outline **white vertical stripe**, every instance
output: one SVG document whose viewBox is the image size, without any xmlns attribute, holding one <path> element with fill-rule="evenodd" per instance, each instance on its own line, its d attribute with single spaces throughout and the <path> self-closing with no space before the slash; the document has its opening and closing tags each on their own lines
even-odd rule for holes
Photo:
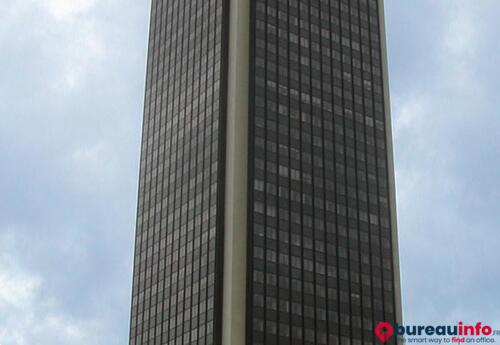
<svg viewBox="0 0 500 345">
<path fill-rule="evenodd" d="M 230 0 L 229 41 L 228 78 L 226 164 L 224 244 L 224 264 L 222 334 L 222 345 L 245 345 L 246 309 L 247 229 L 247 202 L 248 124 L 249 45 L 250 11 L 249 0 Z"/>
<path fill-rule="evenodd" d="M 379 0 L 380 34 L 383 76 L 384 80 L 384 90 L 385 120 L 386 126 L 389 184 L 389 196 L 390 200 L 391 224 L 392 237 L 393 259 L 394 278 L 396 305 L 395 304 L 396 322 L 403 323 L 401 295 L 401 282 L 400 275 L 399 252 L 396 206 L 396 196 L 395 177 L 393 151 L 391 117 L 390 101 L 388 72 L 387 49 L 385 26 L 384 4 L 384 0 Z"/>
</svg>

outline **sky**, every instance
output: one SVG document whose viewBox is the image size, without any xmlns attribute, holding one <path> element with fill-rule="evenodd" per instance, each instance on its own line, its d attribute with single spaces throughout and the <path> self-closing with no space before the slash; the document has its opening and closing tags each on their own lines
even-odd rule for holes
<svg viewBox="0 0 500 345">
<path fill-rule="evenodd" d="M 132 0 L 0 0 L 0 288 L 0 345 L 117 345 L 127 344 L 139 154 L 149 13 L 149 2 Z M 397 197 L 404 317 L 407 324 L 443 324 L 460 321 L 481 321 L 500 329 L 500 268 L 500 206 L 500 108 L 497 103 L 500 89 L 500 48 L 498 44 L 500 4 L 499 0 L 386 0 L 386 18 L 396 171 Z"/>
</svg>

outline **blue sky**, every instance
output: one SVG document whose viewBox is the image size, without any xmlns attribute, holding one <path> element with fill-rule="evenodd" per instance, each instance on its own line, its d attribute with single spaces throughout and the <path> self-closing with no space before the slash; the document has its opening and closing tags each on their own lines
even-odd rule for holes
<svg viewBox="0 0 500 345">
<path fill-rule="evenodd" d="M 0 152 L 0 345 L 47 345 L 72 344 L 117 345 L 127 343 L 133 240 L 149 2 L 126 0 L 0 0 Z M 407 322 L 436 323 L 480 320 L 500 329 L 500 269 L 500 206 L 500 114 L 497 102 L 500 89 L 500 48 L 495 46 L 498 41 L 500 4 L 497 0 L 386 0 L 386 10 L 395 150 L 404 311 Z"/>
</svg>

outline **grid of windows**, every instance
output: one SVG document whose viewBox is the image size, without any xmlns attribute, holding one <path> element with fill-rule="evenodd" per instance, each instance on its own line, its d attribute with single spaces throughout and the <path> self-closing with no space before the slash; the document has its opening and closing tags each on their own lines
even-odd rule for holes
<svg viewBox="0 0 500 345">
<path fill-rule="evenodd" d="M 225 48 L 225 0 L 153 0 L 151 17 L 140 169 L 138 212 L 136 231 L 130 338 L 130 345 L 197 344 L 210 345 L 216 343 L 220 326 L 220 311 L 214 308 L 220 300 L 220 271 L 215 267 L 222 267 L 219 247 L 222 239 L 221 229 L 223 190 L 223 181 L 225 78 L 223 57 Z"/>
<path fill-rule="evenodd" d="M 256 345 L 289 344 L 314 345 L 332 344 L 353 345 L 375 344 L 374 325 L 381 320 L 395 322 L 395 289 L 389 201 L 389 184 L 387 156 L 378 0 L 254 0 L 252 5 L 249 192 L 249 227 L 247 343 Z"/>
</svg>

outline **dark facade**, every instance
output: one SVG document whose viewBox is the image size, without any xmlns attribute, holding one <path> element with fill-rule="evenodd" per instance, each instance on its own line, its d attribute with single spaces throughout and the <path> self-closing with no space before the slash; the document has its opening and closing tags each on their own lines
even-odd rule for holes
<svg viewBox="0 0 500 345">
<path fill-rule="evenodd" d="M 130 345 L 155 344 L 212 344 L 220 325 L 220 312 L 215 307 L 220 301 L 220 271 L 215 270 L 221 257 L 217 248 L 221 240 L 221 202 L 223 194 L 223 164 L 224 142 L 223 128 L 225 100 L 223 96 L 225 87 L 222 54 L 223 49 L 223 0 L 152 0 L 141 155 L 130 336 Z"/>
<path fill-rule="evenodd" d="M 374 327 L 380 321 L 396 322 L 401 315 L 393 172 L 382 0 L 152 0 L 139 186 L 130 335 L 130 345 L 196 344 L 251 345 L 375 344 Z M 244 153 L 232 157 L 247 166 L 245 226 L 229 229 L 224 216 L 232 213 L 226 199 L 228 182 L 235 172 L 226 166 L 230 129 L 225 127 L 233 112 L 227 105 L 233 92 L 248 92 L 248 103 L 243 114 L 248 120 Z M 222 335 L 224 328 L 241 308 L 222 308 L 227 302 L 227 263 L 244 259 L 246 270 L 245 294 L 241 295 L 245 324 L 239 342 L 229 341 Z M 248 34 L 249 60 L 247 64 L 231 55 L 231 36 L 241 18 L 231 18 L 231 6 L 248 6 Z M 245 232 L 247 252 L 239 256 L 227 255 L 228 232 Z M 246 87 L 228 91 L 228 81 L 234 72 L 230 62 L 248 74 Z"/>
<path fill-rule="evenodd" d="M 395 293 L 389 199 L 389 184 L 382 70 L 382 59 L 378 2 L 374 0 L 254 0 L 252 4 L 252 44 L 250 165 L 249 269 L 248 280 L 248 335 L 250 344 L 348 344 L 357 345 L 374 343 L 374 326 L 380 321 L 395 322 Z"/>
</svg>

